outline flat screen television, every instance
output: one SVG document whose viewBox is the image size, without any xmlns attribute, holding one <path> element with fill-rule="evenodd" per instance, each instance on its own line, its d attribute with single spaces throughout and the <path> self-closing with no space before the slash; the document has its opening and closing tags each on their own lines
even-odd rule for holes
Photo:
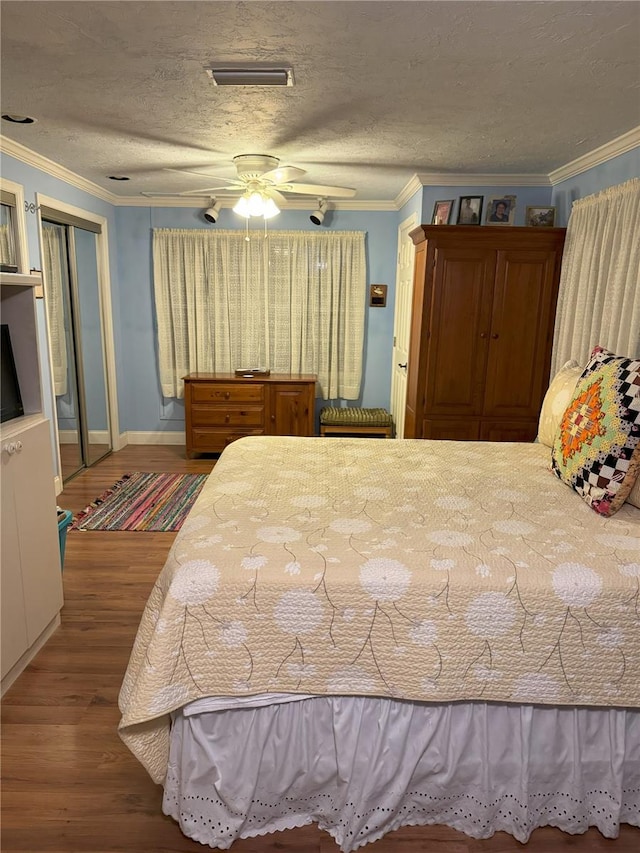
<svg viewBox="0 0 640 853">
<path fill-rule="evenodd" d="M 12 347 L 9 326 L 1 323 L 0 330 L 0 362 L 1 366 L 0 387 L 1 404 L 0 409 L 0 422 L 5 422 L 23 415 L 24 411 Z"/>
</svg>

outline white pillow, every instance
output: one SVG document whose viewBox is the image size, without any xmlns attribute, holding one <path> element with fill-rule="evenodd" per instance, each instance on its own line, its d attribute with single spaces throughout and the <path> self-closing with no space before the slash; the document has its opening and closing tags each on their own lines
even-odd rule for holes
<svg viewBox="0 0 640 853">
<path fill-rule="evenodd" d="M 634 485 L 631 491 L 627 497 L 626 502 L 631 504 L 636 507 L 640 508 L 640 475 Z"/>
<path fill-rule="evenodd" d="M 553 446 L 555 436 L 559 429 L 562 417 L 567 407 L 571 402 L 575 388 L 584 368 L 579 365 L 576 360 L 569 360 L 561 368 L 552 380 L 544 398 L 539 419 L 538 438 L 539 442 L 549 447 Z"/>
</svg>

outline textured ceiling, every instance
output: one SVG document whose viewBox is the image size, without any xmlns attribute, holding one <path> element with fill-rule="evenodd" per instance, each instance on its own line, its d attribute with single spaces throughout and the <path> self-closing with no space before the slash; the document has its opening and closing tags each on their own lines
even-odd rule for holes
<svg viewBox="0 0 640 853">
<path fill-rule="evenodd" d="M 306 182 L 354 186 L 357 200 L 393 200 L 415 173 L 497 173 L 546 174 L 640 125 L 640 2 L 484 2 L 200 2 L 2 2 L 1 6 L 1 112 L 35 116 L 37 124 L 24 126 L 1 122 L 3 134 L 117 195 L 134 196 L 143 191 L 175 192 L 208 186 L 207 179 L 162 171 L 165 167 L 202 169 L 231 179 L 236 175 L 231 159 L 240 153 L 267 153 L 307 170 Z M 294 66 L 295 88 L 225 88 L 213 86 L 203 68 L 220 61 L 285 63 Z M 131 176 L 130 182 L 116 183 L 106 178 L 116 173 Z"/>
</svg>

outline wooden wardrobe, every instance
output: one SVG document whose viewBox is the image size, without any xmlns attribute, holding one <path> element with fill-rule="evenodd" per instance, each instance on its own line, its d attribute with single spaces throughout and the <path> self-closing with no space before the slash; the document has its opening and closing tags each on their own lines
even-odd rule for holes
<svg viewBox="0 0 640 853">
<path fill-rule="evenodd" d="M 549 382 L 551 350 L 565 229 L 499 226 L 441 226 L 421 225 L 410 233 L 416 247 L 405 423 L 405 438 L 505 441 L 532 441 L 536 437 L 541 404 Z"/>
</svg>

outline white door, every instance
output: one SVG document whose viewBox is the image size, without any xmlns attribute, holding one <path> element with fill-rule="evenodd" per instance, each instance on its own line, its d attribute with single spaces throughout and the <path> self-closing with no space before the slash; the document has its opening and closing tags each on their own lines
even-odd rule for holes
<svg viewBox="0 0 640 853">
<path fill-rule="evenodd" d="M 396 438 L 403 438 L 407 387 L 407 370 L 410 335 L 415 247 L 408 233 L 417 226 L 417 215 L 413 215 L 401 223 L 398 230 L 398 258 L 395 305 L 392 379 L 391 388 L 391 411 L 394 421 Z"/>
</svg>

